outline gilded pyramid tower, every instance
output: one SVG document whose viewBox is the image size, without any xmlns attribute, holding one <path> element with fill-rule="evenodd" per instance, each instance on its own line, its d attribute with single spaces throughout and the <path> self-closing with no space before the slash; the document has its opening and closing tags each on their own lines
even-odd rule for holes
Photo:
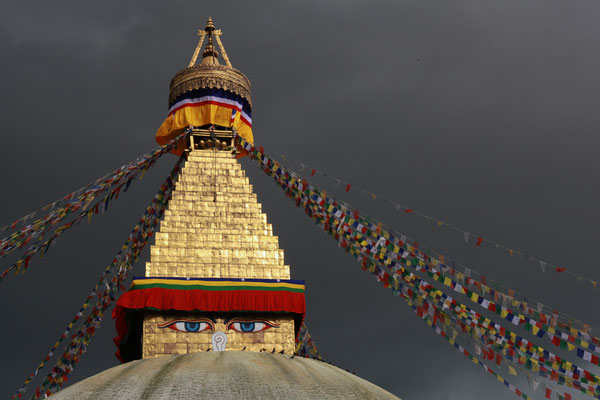
<svg viewBox="0 0 600 400">
<path fill-rule="evenodd" d="M 263 351 L 293 354 L 297 335 L 304 315 L 304 282 L 290 280 L 290 268 L 284 264 L 284 255 L 250 184 L 236 157 L 234 138 L 238 135 L 252 141 L 249 79 L 232 67 L 220 40 L 221 33 L 209 18 L 205 29 L 199 32 L 200 40 L 189 66 L 175 75 L 171 83 L 169 102 L 169 114 L 157 132 L 157 141 L 162 144 L 186 130 L 190 133 L 186 143 L 174 152 L 186 158 L 155 240 L 143 277 L 134 278 L 132 287 L 117 302 L 118 356 L 124 361 L 165 355 L 224 350 Z M 219 45 L 226 64 L 221 66 L 214 41 Z M 206 38 L 207 42 L 201 63 L 195 63 Z"/>
<path fill-rule="evenodd" d="M 274 236 L 250 183 L 239 163 L 231 153 L 213 149 L 198 149 L 190 152 L 180 175 L 154 244 L 151 248 L 151 259 L 146 266 L 146 277 L 162 276 L 226 278 L 290 279 L 290 267 L 284 264 L 284 252 L 278 247 L 278 238 Z"/>
</svg>

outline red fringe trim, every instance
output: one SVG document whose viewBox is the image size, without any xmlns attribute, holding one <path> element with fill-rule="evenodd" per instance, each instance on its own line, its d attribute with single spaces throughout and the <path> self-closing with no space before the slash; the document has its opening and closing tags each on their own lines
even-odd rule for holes
<svg viewBox="0 0 600 400">
<path fill-rule="evenodd" d="M 261 291 L 244 290 L 222 291 L 192 290 L 185 290 L 158 288 L 148 288 L 129 291 L 124 293 L 118 300 L 112 316 L 115 321 L 118 336 L 113 339 L 115 344 L 119 349 L 121 341 L 128 335 L 128 325 L 126 319 L 127 310 L 141 310 L 145 309 L 160 310 L 223 312 L 243 311 L 248 312 L 278 312 L 293 313 L 301 315 L 303 320 L 305 312 L 305 300 L 304 293 L 281 291 Z M 115 356 L 123 361 L 118 349 Z"/>
</svg>

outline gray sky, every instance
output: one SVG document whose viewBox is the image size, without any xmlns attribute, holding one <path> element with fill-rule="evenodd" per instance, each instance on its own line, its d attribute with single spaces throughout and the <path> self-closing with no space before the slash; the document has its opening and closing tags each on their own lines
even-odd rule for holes
<svg viewBox="0 0 600 400">
<path fill-rule="evenodd" d="M 3 2 L 0 8 L 0 108 L 2 192 L 0 199 L 0 225 L 31 212 L 155 147 L 154 134 L 166 114 L 169 80 L 189 62 L 197 41 L 195 34 L 210 13 L 223 34 L 223 41 L 233 65 L 245 73 L 252 83 L 254 133 L 256 142 L 403 204 L 599 281 L 598 250 L 600 211 L 598 138 L 600 89 L 600 0 L 427 0 L 390 2 L 331 1 L 225 2 L 142 1 L 113 2 Z M 405 399 L 505 399 L 514 396 L 479 367 L 473 365 L 418 319 L 400 298 L 393 297 L 322 232 L 247 159 L 242 163 L 279 238 L 294 278 L 307 280 L 307 324 L 324 357 Z M 0 312 L 3 318 L 0 397 L 8 398 L 46 354 L 114 256 L 176 159 L 166 156 L 103 216 L 62 236 L 46 257 L 33 261 L 26 276 L 9 277 L 0 284 Z M 600 294 L 589 285 L 555 273 L 542 274 L 538 266 L 486 246 L 476 247 L 455 234 L 354 192 L 329 190 L 403 233 L 480 272 L 576 318 L 600 327 Z M 77 381 L 117 364 L 112 343 L 114 323 L 107 319 L 71 380 Z M 529 394 L 541 398 L 516 377 L 511 379 Z M 315 183 L 329 189 L 331 182 L 317 177 Z M 140 260 L 135 272 L 144 271 Z"/>
</svg>

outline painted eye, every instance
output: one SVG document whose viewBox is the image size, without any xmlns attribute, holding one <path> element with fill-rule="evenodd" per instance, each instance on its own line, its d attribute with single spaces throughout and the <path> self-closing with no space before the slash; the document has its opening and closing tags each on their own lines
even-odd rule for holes
<svg viewBox="0 0 600 400">
<path fill-rule="evenodd" d="M 207 321 L 172 321 L 165 324 L 159 325 L 159 328 L 169 328 L 176 331 L 183 332 L 189 332 L 196 333 L 208 330 L 212 330 L 213 327 L 211 323 Z"/>
<path fill-rule="evenodd" d="M 228 324 L 227 328 L 239 332 L 246 333 L 250 333 L 263 331 L 272 327 L 277 327 L 277 325 L 273 324 L 263 321 L 236 321 Z"/>
</svg>

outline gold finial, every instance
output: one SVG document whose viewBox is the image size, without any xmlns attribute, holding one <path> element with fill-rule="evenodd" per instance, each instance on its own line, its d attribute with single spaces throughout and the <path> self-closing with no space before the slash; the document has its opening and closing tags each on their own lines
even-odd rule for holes
<svg viewBox="0 0 600 400">
<path fill-rule="evenodd" d="M 212 19 L 210 15 L 209 18 L 206 23 L 205 29 L 203 30 L 209 34 L 216 29 L 215 28 L 215 27 Z"/>
</svg>

